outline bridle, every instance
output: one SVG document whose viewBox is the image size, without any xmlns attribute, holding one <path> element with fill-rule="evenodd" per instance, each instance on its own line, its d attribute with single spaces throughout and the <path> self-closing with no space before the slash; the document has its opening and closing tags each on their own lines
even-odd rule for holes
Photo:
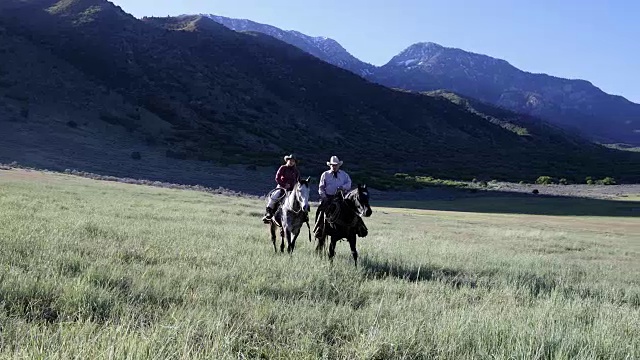
<svg viewBox="0 0 640 360">
<path fill-rule="evenodd" d="M 339 205 L 335 206 L 335 209 L 331 212 L 325 211 L 326 220 L 330 223 L 341 225 L 348 227 L 352 227 L 357 224 L 358 220 L 361 215 L 359 210 L 363 207 L 359 199 L 359 190 L 355 190 L 351 192 L 344 196 L 344 200 L 350 200 L 354 202 L 355 208 L 350 206 L 348 202 L 344 202 L 346 208 L 352 212 L 353 218 L 350 222 L 341 221 L 340 217 L 343 207 Z"/>
<path fill-rule="evenodd" d="M 366 207 L 362 202 L 360 199 L 360 191 L 362 191 L 364 196 L 368 195 L 368 193 L 366 189 L 365 190 L 357 189 L 354 193 L 350 193 L 346 195 L 345 199 L 349 198 L 349 199 L 353 201 L 355 208 L 349 208 L 353 211 L 359 216 L 362 217 L 366 212 Z"/>
</svg>

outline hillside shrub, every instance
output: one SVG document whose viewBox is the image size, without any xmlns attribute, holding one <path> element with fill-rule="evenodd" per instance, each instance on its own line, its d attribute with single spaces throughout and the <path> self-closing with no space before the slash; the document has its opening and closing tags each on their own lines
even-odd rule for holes
<svg viewBox="0 0 640 360">
<path fill-rule="evenodd" d="M 565 178 L 560 179 L 558 182 L 560 185 L 568 185 L 568 180 Z"/>
<path fill-rule="evenodd" d="M 593 185 L 594 183 L 594 181 L 592 177 L 590 176 L 585 178 L 585 183 L 589 185 Z"/>
<path fill-rule="evenodd" d="M 604 179 L 600 180 L 597 181 L 597 184 L 600 185 L 616 185 L 616 182 L 614 178 L 610 177 L 605 177 Z"/>
<path fill-rule="evenodd" d="M 428 186 L 438 186 L 461 187 L 466 187 L 469 186 L 465 183 L 460 181 L 443 179 L 438 179 L 431 176 L 423 177 L 425 176 L 415 176 L 415 182 L 427 185 Z M 412 177 L 407 178 L 407 180 L 414 180 L 414 178 Z"/>
<path fill-rule="evenodd" d="M 535 183 L 537 184 L 544 185 L 554 184 L 553 183 L 553 178 L 549 176 L 539 176 Z"/>
</svg>

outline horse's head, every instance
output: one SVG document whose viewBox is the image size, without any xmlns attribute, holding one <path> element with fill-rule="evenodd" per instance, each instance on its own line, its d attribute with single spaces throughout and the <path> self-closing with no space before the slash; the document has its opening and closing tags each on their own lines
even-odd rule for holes
<svg viewBox="0 0 640 360">
<path fill-rule="evenodd" d="M 365 184 L 361 185 L 359 184 L 357 188 L 351 191 L 345 198 L 352 200 L 355 206 L 356 211 L 360 217 L 370 217 L 372 214 L 372 210 L 369 204 L 369 190 Z"/>
<path fill-rule="evenodd" d="M 294 190 L 296 199 L 301 205 L 303 211 L 308 212 L 310 211 L 309 197 L 310 191 L 310 185 L 309 187 L 310 180 L 310 176 L 305 179 L 300 179 L 296 185 Z"/>
</svg>

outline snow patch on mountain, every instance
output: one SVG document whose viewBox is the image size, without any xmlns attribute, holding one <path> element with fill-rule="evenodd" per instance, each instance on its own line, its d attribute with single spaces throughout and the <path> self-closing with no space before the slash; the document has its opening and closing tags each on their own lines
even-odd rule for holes
<svg viewBox="0 0 640 360">
<path fill-rule="evenodd" d="M 322 60 L 331 64 L 345 69 L 364 77 L 372 75 L 375 69 L 375 66 L 361 61 L 353 56 L 336 41 L 330 38 L 322 36 L 309 36 L 294 30 L 283 30 L 273 26 L 254 22 L 249 20 L 241 19 L 235 19 L 209 14 L 199 14 L 213 20 L 235 31 L 253 31 L 266 34 L 296 47 Z"/>
</svg>

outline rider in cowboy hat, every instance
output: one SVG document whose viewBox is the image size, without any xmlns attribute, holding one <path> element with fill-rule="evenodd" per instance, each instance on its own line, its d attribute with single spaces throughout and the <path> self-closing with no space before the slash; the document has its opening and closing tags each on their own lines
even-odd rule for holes
<svg viewBox="0 0 640 360">
<path fill-rule="evenodd" d="M 327 163 L 330 169 L 321 174 L 319 186 L 319 194 L 321 199 L 321 203 L 316 212 L 316 223 L 314 231 L 318 234 L 317 230 L 319 229 L 319 223 L 318 219 L 324 217 L 319 217 L 319 215 L 334 198 L 337 195 L 338 191 L 347 192 L 351 190 L 351 180 L 349 175 L 344 171 L 339 169 L 343 163 L 337 156 L 332 156 Z"/>
<path fill-rule="evenodd" d="M 275 179 L 277 186 L 271 194 L 264 217 L 262 218 L 263 222 L 268 223 L 272 219 L 278 204 L 285 194 L 285 191 L 291 191 L 299 180 L 300 175 L 296 165 L 297 163 L 297 157 L 293 154 L 284 156 L 285 164 L 279 168 L 276 174 Z"/>
</svg>

